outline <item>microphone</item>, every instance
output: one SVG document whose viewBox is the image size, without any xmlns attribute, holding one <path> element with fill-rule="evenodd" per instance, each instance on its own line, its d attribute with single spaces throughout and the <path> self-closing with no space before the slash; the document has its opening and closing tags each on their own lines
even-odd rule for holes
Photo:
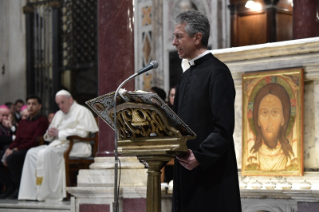
<svg viewBox="0 0 319 212">
<path fill-rule="evenodd" d="M 136 73 L 135 73 L 120 84 L 120 85 L 117 89 L 114 95 L 114 101 L 113 99 L 114 105 L 114 121 L 115 141 L 115 155 L 114 174 L 114 195 L 113 210 L 114 212 L 118 212 L 118 205 L 119 207 L 118 200 L 119 193 L 118 184 L 118 163 L 120 162 L 118 158 L 117 144 L 118 132 L 117 134 L 116 113 L 116 98 L 118 94 L 121 96 L 122 96 L 119 92 L 120 89 L 125 83 L 139 75 L 148 71 L 152 69 L 154 69 L 158 67 L 158 62 L 156 61 L 151 61 L 150 64 L 145 67 L 141 69 Z M 123 99 L 125 98 L 123 97 L 122 97 Z"/>
<path fill-rule="evenodd" d="M 156 61 L 151 61 L 150 64 L 145 67 L 141 69 L 137 72 L 137 75 L 139 75 L 148 71 L 152 69 L 156 69 L 158 66 L 158 62 Z"/>
</svg>

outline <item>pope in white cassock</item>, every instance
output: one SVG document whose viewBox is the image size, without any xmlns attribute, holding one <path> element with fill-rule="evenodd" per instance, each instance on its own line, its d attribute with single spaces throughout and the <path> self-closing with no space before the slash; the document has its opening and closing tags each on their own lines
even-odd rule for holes
<svg viewBox="0 0 319 212">
<path fill-rule="evenodd" d="M 87 137 L 89 132 L 98 132 L 98 127 L 92 113 L 86 108 L 76 103 L 69 92 L 61 89 L 61 91 L 57 92 L 55 100 L 60 109 L 55 115 L 47 131 L 44 136 L 44 140 L 51 142 L 49 145 L 44 145 L 30 149 L 27 153 L 23 168 L 20 189 L 18 198 L 19 200 L 60 201 L 66 196 L 65 167 L 63 152 L 67 149 L 69 141 L 67 139 L 68 136 L 77 135 L 75 136 Z M 91 154 L 91 145 L 83 142 L 76 142 L 73 146 L 70 156 L 77 157 L 89 157 Z"/>
</svg>

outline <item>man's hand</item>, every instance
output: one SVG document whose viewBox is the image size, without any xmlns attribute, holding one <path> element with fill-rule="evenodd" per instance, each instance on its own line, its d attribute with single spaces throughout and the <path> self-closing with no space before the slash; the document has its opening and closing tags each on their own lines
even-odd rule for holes
<svg viewBox="0 0 319 212">
<path fill-rule="evenodd" d="M 58 137 L 59 131 L 57 128 L 49 128 L 48 131 L 48 135 L 51 137 Z"/>
<path fill-rule="evenodd" d="M 6 155 L 7 158 L 11 153 L 12 155 L 13 150 L 12 150 L 8 148 L 5 152 L 4 154 Z M 7 165 L 6 161 L 3 162 L 4 166 L 8 166 Z"/>
<path fill-rule="evenodd" d="M 3 120 L 3 126 L 5 126 L 5 127 L 10 129 L 12 126 L 12 124 L 10 120 Z"/>
<path fill-rule="evenodd" d="M 10 156 L 8 155 L 12 154 L 13 150 L 12 150 L 8 148 L 5 153 L 6 156 Z"/>
<path fill-rule="evenodd" d="M 187 155 L 183 157 L 176 157 L 179 161 L 181 165 L 185 167 L 186 169 L 191 170 L 198 166 L 199 164 L 192 151 L 192 150 L 189 149 Z"/>
</svg>

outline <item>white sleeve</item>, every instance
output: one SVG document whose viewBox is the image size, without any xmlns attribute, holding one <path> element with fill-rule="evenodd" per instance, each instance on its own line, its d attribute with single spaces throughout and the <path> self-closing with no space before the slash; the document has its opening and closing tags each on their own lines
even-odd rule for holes
<svg viewBox="0 0 319 212">
<path fill-rule="evenodd" d="M 58 136 L 59 140 L 67 140 L 68 135 L 69 136 L 72 136 L 87 137 L 89 132 L 85 130 L 79 129 L 67 129 L 63 130 L 59 130 Z"/>
<path fill-rule="evenodd" d="M 48 131 L 47 130 L 43 137 L 45 141 L 50 141 L 50 142 L 54 140 L 54 137 L 52 137 L 48 135 Z"/>
</svg>

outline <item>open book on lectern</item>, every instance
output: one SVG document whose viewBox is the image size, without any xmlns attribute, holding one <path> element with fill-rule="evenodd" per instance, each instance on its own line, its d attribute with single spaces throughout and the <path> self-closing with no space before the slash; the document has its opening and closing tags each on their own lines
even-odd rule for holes
<svg viewBox="0 0 319 212">
<path fill-rule="evenodd" d="M 122 89 L 120 91 L 121 95 L 118 95 L 116 99 L 116 107 L 126 102 L 131 102 L 147 104 L 152 105 L 161 109 L 164 113 L 169 122 L 175 129 L 179 130 L 181 134 L 185 136 L 187 135 L 196 136 L 196 134 L 183 122 L 165 102 L 155 93 L 140 91 L 135 91 L 133 92 Z M 110 116 L 108 115 L 110 110 L 114 110 L 114 98 L 115 92 L 111 92 L 100 96 L 91 100 L 86 101 L 86 104 L 104 121 L 114 130 L 114 122 Z"/>
</svg>

